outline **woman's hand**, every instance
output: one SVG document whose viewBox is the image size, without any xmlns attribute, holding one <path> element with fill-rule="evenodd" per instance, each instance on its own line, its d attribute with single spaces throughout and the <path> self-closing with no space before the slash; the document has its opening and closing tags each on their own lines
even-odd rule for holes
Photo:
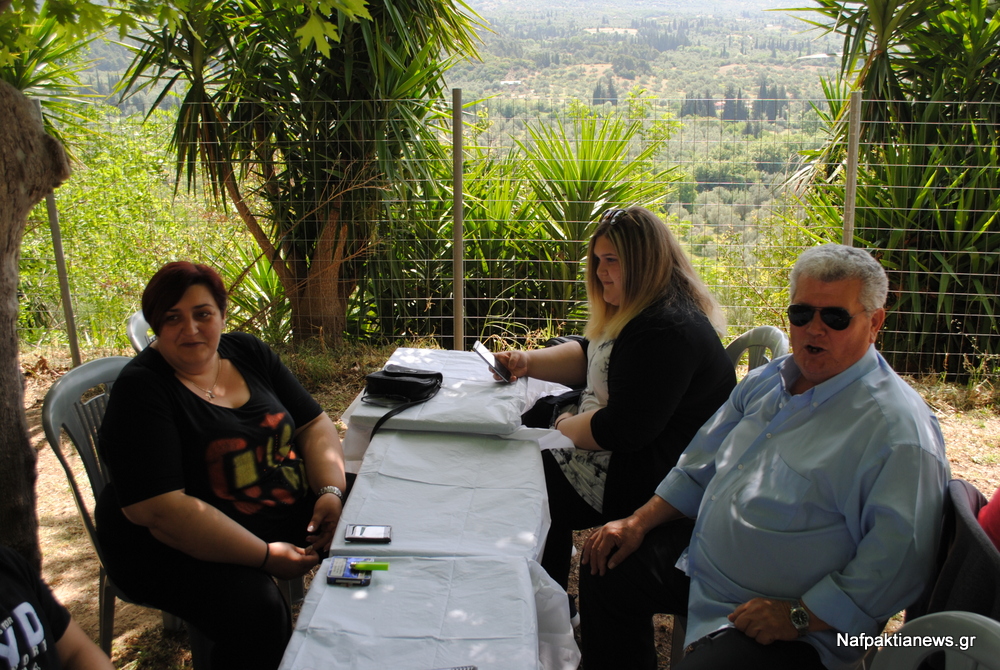
<svg viewBox="0 0 1000 670">
<path fill-rule="evenodd" d="M 268 544 L 268 555 L 262 567 L 268 574 L 283 579 L 293 579 L 302 576 L 319 563 L 319 555 L 310 548 L 301 548 L 285 542 L 276 542 Z"/>
<path fill-rule="evenodd" d="M 281 543 L 271 544 L 268 556 L 261 548 L 263 541 L 238 523 L 207 503 L 178 490 L 163 494 L 123 508 L 124 515 L 133 523 L 147 527 L 156 539 L 199 560 L 248 566 L 254 568 L 267 568 L 270 573 L 283 578 L 286 574 L 297 576 L 307 571 L 320 560 L 311 546 L 304 550 Z M 270 569 L 276 565 L 278 573 Z"/>
<path fill-rule="evenodd" d="M 516 350 L 500 351 L 495 354 L 496 360 L 507 368 L 511 373 L 511 382 L 515 381 L 519 378 L 529 376 L 529 352 Z M 495 379 L 500 380 L 499 376 L 494 374 Z"/>
<path fill-rule="evenodd" d="M 343 510 L 343 505 L 338 497 L 332 493 L 327 493 L 318 497 L 314 507 L 314 512 L 306 530 L 309 534 L 306 538 L 314 551 L 321 552 L 329 551 L 336 528 Z"/>
<path fill-rule="evenodd" d="M 336 486 L 342 491 L 346 491 L 346 478 L 342 446 L 335 426 L 327 414 L 324 412 L 298 430 L 295 437 L 297 448 L 305 463 L 307 478 L 313 491 L 319 491 L 326 486 Z M 338 522 L 343 510 L 343 505 L 340 499 L 331 492 L 317 497 L 312 516 L 306 529 L 307 535 L 306 539 L 310 544 L 310 548 L 319 551 L 325 551 L 329 549 Z"/>
</svg>

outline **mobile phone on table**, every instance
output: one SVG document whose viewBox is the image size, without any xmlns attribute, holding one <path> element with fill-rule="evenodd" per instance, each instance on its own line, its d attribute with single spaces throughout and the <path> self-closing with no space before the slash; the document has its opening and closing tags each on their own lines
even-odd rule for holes
<svg viewBox="0 0 1000 670">
<path fill-rule="evenodd" d="M 353 564 L 368 561 L 373 561 L 373 558 L 368 558 L 332 556 L 327 578 L 327 584 L 351 586 L 368 586 L 371 582 L 371 571 L 356 570 Z"/>
<path fill-rule="evenodd" d="M 488 350 L 478 339 L 473 345 L 473 349 L 487 364 L 490 370 L 498 376 L 504 381 L 508 383 L 511 381 L 511 373 L 509 369 L 497 360 L 493 353 Z"/>
<path fill-rule="evenodd" d="M 355 524 L 347 524 L 345 531 L 345 539 L 347 542 L 370 543 L 380 543 L 382 544 L 391 542 L 391 526 L 385 525 Z"/>
</svg>

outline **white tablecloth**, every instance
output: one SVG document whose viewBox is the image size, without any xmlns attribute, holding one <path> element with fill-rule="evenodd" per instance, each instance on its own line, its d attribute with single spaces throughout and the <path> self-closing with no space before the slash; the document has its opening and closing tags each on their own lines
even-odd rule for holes
<svg viewBox="0 0 1000 670">
<path fill-rule="evenodd" d="M 549 524 L 547 498 L 538 440 L 512 439 L 494 436 L 420 431 L 385 431 L 380 431 L 372 441 L 347 502 L 330 553 L 425 556 L 460 555 L 503 555 L 539 559 Z M 344 541 L 344 528 L 347 523 L 392 525 L 392 543 L 384 545 L 360 545 Z M 538 431 L 539 437 L 551 431 Z"/>
<path fill-rule="evenodd" d="M 369 587 L 328 586 L 325 581 L 328 560 L 312 583 L 280 670 L 433 670 L 471 664 L 482 670 L 572 670 L 581 661 L 568 618 L 566 594 L 537 564 L 549 526 L 548 505 L 540 452 L 544 448 L 572 445 L 558 431 L 522 428 L 519 417 L 541 394 L 562 392 L 563 386 L 525 379 L 510 385 L 494 382 L 484 362 L 471 352 L 397 348 L 389 363 L 443 372 L 443 388 L 431 401 L 403 411 L 370 440 L 370 429 L 386 409 L 355 401 L 343 417 L 348 426 L 344 453 L 358 474 L 334 538 L 331 555 L 381 557 L 390 561 L 390 571 L 374 573 Z M 390 544 L 348 544 L 343 537 L 347 523 L 393 526 Z"/>
<path fill-rule="evenodd" d="M 390 570 L 374 572 L 370 587 L 331 586 L 324 582 L 330 559 L 326 560 L 309 591 L 279 670 L 428 670 L 473 664 L 480 670 L 569 670 L 577 667 L 580 657 L 569 622 L 565 594 L 533 560 L 491 556 L 458 558 L 399 557 L 390 559 Z"/>
</svg>

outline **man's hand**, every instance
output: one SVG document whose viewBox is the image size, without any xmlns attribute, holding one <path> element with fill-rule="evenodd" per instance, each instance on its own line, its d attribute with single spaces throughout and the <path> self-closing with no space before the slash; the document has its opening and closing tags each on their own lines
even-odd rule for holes
<svg viewBox="0 0 1000 670">
<path fill-rule="evenodd" d="M 755 598 L 737 607 L 728 617 L 735 627 L 761 644 L 767 645 L 779 640 L 794 640 L 798 638 L 798 631 L 792 623 L 790 613 L 792 604 L 788 601 L 763 598 Z"/>
<path fill-rule="evenodd" d="M 590 535 L 584 543 L 581 561 L 583 565 L 590 565 L 592 575 L 599 574 L 603 576 L 607 570 L 615 568 L 640 546 L 645 535 L 645 531 L 636 523 L 634 516 L 610 522 L 599 528 Z"/>
<path fill-rule="evenodd" d="M 317 498 L 312 516 L 306 530 L 309 535 L 305 538 L 316 552 L 328 551 L 331 545 L 334 533 L 343 510 L 343 504 L 337 496 L 331 493 L 327 493 Z"/>
</svg>

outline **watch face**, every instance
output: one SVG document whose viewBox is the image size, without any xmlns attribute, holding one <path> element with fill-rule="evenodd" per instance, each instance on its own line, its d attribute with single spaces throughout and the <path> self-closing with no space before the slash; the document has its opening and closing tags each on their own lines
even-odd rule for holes
<svg viewBox="0 0 1000 670">
<path fill-rule="evenodd" d="M 796 629 L 801 631 L 809 627 L 809 616 L 805 609 L 801 607 L 793 607 L 790 612 L 791 620 Z"/>
</svg>

